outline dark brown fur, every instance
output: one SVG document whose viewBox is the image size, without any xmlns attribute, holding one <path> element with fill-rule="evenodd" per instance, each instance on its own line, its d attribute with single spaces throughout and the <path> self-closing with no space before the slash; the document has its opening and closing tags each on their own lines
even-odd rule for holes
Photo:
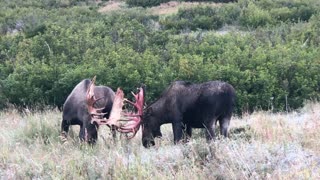
<svg viewBox="0 0 320 180">
<path fill-rule="evenodd" d="M 154 137 L 161 136 L 160 125 L 168 123 L 172 123 L 174 138 L 175 143 L 181 140 L 184 133 L 191 138 L 192 128 L 206 128 L 207 130 L 206 136 L 208 140 L 215 138 L 215 125 L 217 121 L 219 121 L 221 132 L 221 134 L 226 137 L 235 102 L 236 97 L 234 88 L 229 83 L 218 81 L 211 81 L 200 84 L 195 84 L 184 81 L 175 81 L 165 90 L 160 98 L 144 110 L 143 123 L 142 142 L 145 147 L 152 145 L 154 145 Z"/>
</svg>

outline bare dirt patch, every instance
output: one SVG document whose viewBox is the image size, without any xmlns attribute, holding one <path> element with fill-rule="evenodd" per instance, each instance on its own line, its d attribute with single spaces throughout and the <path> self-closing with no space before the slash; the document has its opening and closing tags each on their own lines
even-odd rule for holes
<svg viewBox="0 0 320 180">
<path fill-rule="evenodd" d="M 124 5 L 125 4 L 124 2 L 116 1 L 108 1 L 103 7 L 98 10 L 98 12 L 103 13 L 109 12 L 121 9 Z"/>
<path fill-rule="evenodd" d="M 152 7 L 146 9 L 152 14 L 157 15 L 161 15 L 174 14 L 178 12 L 179 8 L 190 8 L 196 6 L 202 5 L 216 7 L 214 6 L 219 6 L 222 4 L 221 3 L 201 2 L 185 2 L 171 1 L 169 2 L 160 4 L 159 6 Z M 121 9 L 124 7 L 125 7 L 125 2 L 121 1 L 110 1 L 106 3 L 105 4 L 102 8 L 101 7 L 98 11 L 101 13 L 105 13 Z"/>
</svg>

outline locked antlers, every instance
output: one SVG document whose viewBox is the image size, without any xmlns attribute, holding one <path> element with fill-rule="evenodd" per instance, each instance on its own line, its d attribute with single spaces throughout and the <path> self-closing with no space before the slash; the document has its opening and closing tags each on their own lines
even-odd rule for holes
<svg viewBox="0 0 320 180">
<path fill-rule="evenodd" d="M 144 88 L 140 86 L 139 91 L 137 94 L 132 93 L 135 99 L 135 102 L 132 102 L 126 99 L 124 99 L 124 102 L 126 102 L 133 106 L 135 110 L 134 112 L 130 111 L 131 112 L 122 113 L 122 118 L 118 119 L 117 122 L 125 122 L 124 124 L 120 124 L 120 126 L 115 126 L 117 127 L 119 132 L 126 133 L 133 133 L 127 138 L 129 139 L 133 138 L 139 130 L 142 118 L 143 113 L 144 95 Z M 109 125 L 115 125 L 114 121 L 108 121 Z"/>
<path fill-rule="evenodd" d="M 118 87 L 113 104 L 112 109 L 110 113 L 109 119 L 104 118 L 105 113 L 102 112 L 103 108 L 95 108 L 94 106 L 97 101 L 104 97 L 96 98 L 94 92 L 95 85 L 95 81 L 96 77 L 94 77 L 91 82 L 87 91 L 87 101 L 88 111 L 91 117 L 91 123 L 95 122 L 99 125 L 107 125 L 110 127 L 115 127 L 119 132 L 123 133 L 130 134 L 127 138 L 129 139 L 133 138 L 136 134 L 140 127 L 141 122 L 143 113 L 144 95 L 144 87 L 139 88 L 139 92 L 136 94 L 132 93 L 134 97 L 135 101 L 133 102 L 128 100 L 124 98 L 124 94 L 122 90 Z M 134 107 L 134 111 L 128 111 L 123 109 L 125 102 Z"/>
</svg>

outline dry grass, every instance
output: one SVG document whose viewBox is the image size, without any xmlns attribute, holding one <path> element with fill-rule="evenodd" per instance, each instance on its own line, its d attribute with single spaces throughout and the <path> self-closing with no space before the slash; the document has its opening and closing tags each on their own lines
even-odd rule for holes
<svg viewBox="0 0 320 180">
<path fill-rule="evenodd" d="M 69 140 L 65 143 L 60 142 L 59 136 L 61 113 L 56 110 L 49 110 L 42 112 L 20 114 L 13 109 L 0 112 L 1 125 L 0 130 L 0 179 L 183 179 L 187 178 L 192 179 L 320 179 L 320 153 L 319 149 L 320 127 L 320 103 L 309 103 L 299 112 L 293 112 L 288 114 L 263 112 L 256 112 L 250 115 L 246 115 L 241 118 L 237 117 L 233 118 L 231 126 L 229 139 L 219 139 L 208 144 L 204 139 L 202 131 L 196 130 L 192 139 L 187 144 L 173 145 L 172 138 L 171 125 L 164 125 L 162 129 L 164 137 L 157 140 L 157 146 L 150 149 L 143 148 L 141 144 L 141 133 L 135 138 L 128 142 L 119 136 L 116 144 L 109 135 L 109 130 L 104 127 L 100 129 L 98 144 L 94 147 L 79 143 L 77 136 L 78 128 L 74 126 L 69 135 Z"/>
<path fill-rule="evenodd" d="M 104 6 L 99 9 L 98 12 L 103 13 L 105 13 L 113 11 L 119 10 L 125 6 L 125 2 L 116 1 L 112 1 L 112 0 L 104 4 Z"/>
</svg>

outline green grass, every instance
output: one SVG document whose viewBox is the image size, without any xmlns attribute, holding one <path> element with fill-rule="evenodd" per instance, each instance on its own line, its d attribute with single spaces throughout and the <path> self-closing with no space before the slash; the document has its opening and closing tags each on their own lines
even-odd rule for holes
<svg viewBox="0 0 320 180">
<path fill-rule="evenodd" d="M 232 119 L 229 139 L 219 138 L 213 142 L 207 144 L 201 130 L 194 130 L 194 137 L 186 144 L 173 145 L 171 126 L 167 125 L 162 126 L 163 138 L 156 140 L 157 145 L 149 149 L 143 148 L 141 144 L 141 132 L 129 142 L 118 135 L 117 142 L 112 141 L 108 127 L 101 127 L 99 131 L 99 139 L 97 145 L 92 147 L 78 141 L 78 127 L 72 127 L 67 142 L 61 142 L 59 137 L 61 117 L 61 112 L 54 110 L 48 110 L 41 112 L 19 114 L 14 108 L 0 112 L 0 179 L 187 179 L 314 179 L 318 179 L 320 175 L 320 130 L 320 103 L 310 103 L 298 112 L 284 113 L 257 112 Z"/>
</svg>

